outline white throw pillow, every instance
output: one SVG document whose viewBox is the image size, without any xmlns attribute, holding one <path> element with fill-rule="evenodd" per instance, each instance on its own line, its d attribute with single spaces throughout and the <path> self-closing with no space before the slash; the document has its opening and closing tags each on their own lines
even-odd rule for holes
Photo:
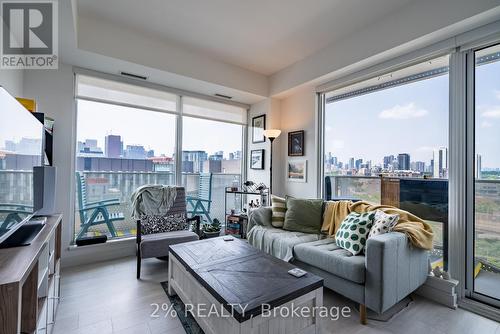
<svg viewBox="0 0 500 334">
<path fill-rule="evenodd" d="M 384 234 L 392 231 L 399 219 L 399 214 L 387 214 L 380 210 L 376 210 L 373 224 L 368 235 L 368 239 L 374 236 Z"/>
</svg>

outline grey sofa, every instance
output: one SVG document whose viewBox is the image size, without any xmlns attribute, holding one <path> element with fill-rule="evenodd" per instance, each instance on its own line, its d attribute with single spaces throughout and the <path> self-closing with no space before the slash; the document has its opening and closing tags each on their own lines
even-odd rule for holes
<svg viewBox="0 0 500 334">
<path fill-rule="evenodd" d="M 318 235 L 307 235 L 272 227 L 271 222 L 272 210 L 268 207 L 263 207 L 252 212 L 249 217 L 248 238 L 250 244 L 271 254 L 293 263 L 301 268 L 324 278 L 324 286 L 360 304 L 361 323 L 366 324 L 366 307 L 378 313 L 383 313 L 415 290 L 425 282 L 428 272 L 428 251 L 412 247 L 404 234 L 393 232 L 373 237 L 367 240 L 365 254 L 353 256 L 345 250 L 336 246 L 334 239 Z M 291 249 L 292 257 L 285 256 L 287 246 Z"/>
</svg>

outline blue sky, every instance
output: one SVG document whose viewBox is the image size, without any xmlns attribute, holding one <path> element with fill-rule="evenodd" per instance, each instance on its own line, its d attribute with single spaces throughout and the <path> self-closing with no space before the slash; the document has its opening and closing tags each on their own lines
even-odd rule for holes
<svg viewBox="0 0 500 334">
<path fill-rule="evenodd" d="M 104 150 L 104 137 L 109 134 L 121 135 L 124 146 L 132 144 L 142 145 L 147 149 L 154 149 L 156 155 L 165 154 L 171 157 L 175 149 L 175 116 L 171 114 L 143 110 L 88 101 L 80 100 L 78 104 L 77 141 L 83 141 L 87 139 L 97 139 L 100 147 Z M 184 116 L 183 123 L 183 150 L 204 150 L 211 154 L 222 149 L 226 158 L 230 152 L 241 150 L 242 138 L 242 126 L 238 125 L 204 120 Z"/>
<path fill-rule="evenodd" d="M 449 76 L 445 75 L 328 104 L 327 103 L 325 119 L 325 153 L 331 152 L 343 162 L 347 162 L 350 157 L 370 160 L 374 163 L 381 163 L 385 155 L 404 153 L 409 153 L 412 161 L 423 161 L 429 164 L 433 149 L 442 146 L 448 147 Z M 477 71 L 476 122 L 476 152 L 482 154 L 482 167 L 500 167 L 500 62 L 479 66 Z"/>
</svg>

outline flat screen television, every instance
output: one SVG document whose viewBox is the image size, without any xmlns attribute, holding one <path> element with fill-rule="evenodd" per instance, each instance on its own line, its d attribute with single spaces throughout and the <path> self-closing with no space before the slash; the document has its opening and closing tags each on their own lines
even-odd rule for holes
<svg viewBox="0 0 500 334">
<path fill-rule="evenodd" d="M 37 208 L 34 207 L 33 184 L 33 167 L 42 165 L 44 128 L 42 123 L 37 119 L 0 85 L 0 245 L 4 241 L 29 220 L 36 212 Z"/>
</svg>

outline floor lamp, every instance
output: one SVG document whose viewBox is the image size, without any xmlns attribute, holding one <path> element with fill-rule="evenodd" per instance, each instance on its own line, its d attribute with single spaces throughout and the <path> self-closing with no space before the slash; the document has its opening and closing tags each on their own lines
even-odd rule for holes
<svg viewBox="0 0 500 334">
<path fill-rule="evenodd" d="M 268 138 L 270 141 L 271 146 L 270 149 L 270 179 L 269 192 L 269 196 L 273 195 L 272 194 L 272 177 L 273 173 L 272 171 L 273 151 L 273 141 L 281 134 L 281 130 L 275 129 L 264 130 L 264 136 Z"/>
</svg>

